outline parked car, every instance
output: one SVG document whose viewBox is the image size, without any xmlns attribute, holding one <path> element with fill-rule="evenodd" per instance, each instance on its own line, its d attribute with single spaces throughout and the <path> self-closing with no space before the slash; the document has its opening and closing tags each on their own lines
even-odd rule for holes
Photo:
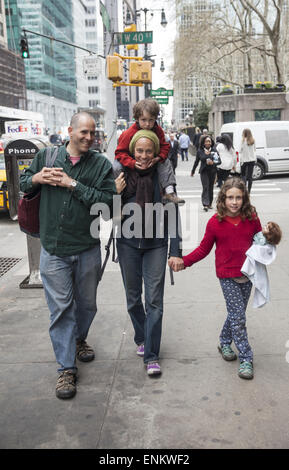
<svg viewBox="0 0 289 470">
<path fill-rule="evenodd" d="M 57 146 L 61 146 L 63 143 L 61 135 L 57 134 L 53 134 L 49 136 L 49 141 L 52 145 Z"/>
<path fill-rule="evenodd" d="M 94 143 L 91 148 L 92 150 L 96 150 L 103 153 L 104 152 L 106 152 L 107 148 L 106 138 L 104 130 L 99 128 L 96 128 L 95 135 L 95 139 Z"/>
<path fill-rule="evenodd" d="M 239 154 L 242 138 L 242 133 L 245 128 L 250 129 L 255 140 L 257 160 L 253 172 L 253 180 L 261 180 L 266 174 L 289 173 L 289 121 L 248 121 L 246 122 L 237 122 L 224 124 L 221 128 L 221 134 L 225 133 L 230 135 L 235 149 Z"/>
</svg>

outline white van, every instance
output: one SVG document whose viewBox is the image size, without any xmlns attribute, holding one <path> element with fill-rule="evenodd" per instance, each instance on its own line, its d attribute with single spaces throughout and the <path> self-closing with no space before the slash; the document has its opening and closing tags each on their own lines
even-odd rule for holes
<svg viewBox="0 0 289 470">
<path fill-rule="evenodd" d="M 257 161 L 254 168 L 253 177 L 254 180 L 260 180 L 265 174 L 282 173 L 289 173 L 289 121 L 249 121 L 247 122 L 237 122 L 224 124 L 221 129 L 221 134 L 229 134 L 233 141 L 234 148 L 238 153 L 240 150 L 243 130 L 246 128 L 250 129 L 255 140 Z"/>
</svg>

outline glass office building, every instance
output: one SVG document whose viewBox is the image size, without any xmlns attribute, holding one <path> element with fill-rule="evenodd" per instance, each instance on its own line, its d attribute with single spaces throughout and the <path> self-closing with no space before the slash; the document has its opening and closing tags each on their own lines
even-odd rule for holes
<svg viewBox="0 0 289 470">
<path fill-rule="evenodd" d="M 52 97 L 74 103 L 76 102 L 75 48 L 45 37 L 26 32 L 28 38 L 30 58 L 25 60 L 25 68 L 27 89 Z M 19 52 L 19 45 L 23 28 L 50 37 L 69 43 L 74 43 L 73 30 L 72 0 L 19 0 L 5 0 L 8 41 L 9 49 Z"/>
</svg>

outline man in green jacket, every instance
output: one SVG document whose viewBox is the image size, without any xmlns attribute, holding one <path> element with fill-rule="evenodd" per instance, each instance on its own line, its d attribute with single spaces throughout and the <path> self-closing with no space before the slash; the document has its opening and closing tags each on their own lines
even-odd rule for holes
<svg viewBox="0 0 289 470">
<path fill-rule="evenodd" d="M 38 152 L 31 165 L 20 178 L 20 188 L 25 193 L 35 190 L 36 186 L 41 184 L 40 221 L 40 238 L 41 244 L 40 271 L 48 307 L 50 311 L 50 335 L 56 358 L 60 366 L 55 395 L 59 398 L 72 398 L 76 392 L 76 357 L 85 363 L 94 359 L 94 351 L 86 342 L 89 329 L 97 310 L 96 301 L 97 288 L 100 277 L 101 262 L 100 239 L 92 236 L 90 229 L 95 216 L 90 215 L 91 206 L 95 203 L 101 203 L 111 206 L 113 198 L 116 192 L 111 164 L 104 156 L 90 149 L 95 137 L 95 122 L 90 114 L 82 112 L 74 115 L 68 128 L 70 139 L 68 145 L 60 147 L 53 168 L 45 168 L 45 149 Z"/>
</svg>

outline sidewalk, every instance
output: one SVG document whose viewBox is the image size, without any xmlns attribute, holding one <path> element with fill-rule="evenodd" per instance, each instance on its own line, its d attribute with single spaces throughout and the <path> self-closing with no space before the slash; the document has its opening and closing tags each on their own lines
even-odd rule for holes
<svg viewBox="0 0 289 470">
<path fill-rule="evenodd" d="M 87 341 L 96 350 L 96 359 L 90 364 L 79 363 L 79 378 L 76 398 L 64 402 L 55 397 L 56 365 L 48 332 L 49 316 L 42 289 L 18 289 L 28 267 L 24 243 L 19 249 L 24 259 L 0 279 L 0 346 L 1 350 L 0 371 L 0 404 L 1 410 L 0 449 L 161 449 L 288 448 L 289 396 L 289 363 L 285 360 L 289 348 L 288 308 L 289 304 L 288 222 L 287 209 L 289 201 L 277 194 L 274 201 L 268 197 L 254 201 L 263 222 L 272 219 L 282 225 L 284 239 L 278 250 L 277 261 L 269 268 L 272 302 L 260 310 L 252 309 L 250 301 L 247 318 L 249 338 L 254 351 L 255 378 L 251 381 L 241 380 L 237 374 L 239 361 L 229 363 L 222 360 L 217 350 L 218 338 L 225 316 L 225 308 L 221 290 L 213 268 L 214 252 L 196 266 L 174 275 L 175 285 L 171 286 L 167 271 L 161 356 L 162 376 L 158 378 L 148 378 L 141 359 L 136 356 L 131 323 L 126 311 L 124 291 L 118 266 L 109 262 L 99 289 L 97 314 Z M 211 214 L 200 214 L 200 235 Z M 5 249 L 2 245 L 0 256 L 4 256 Z"/>
</svg>

